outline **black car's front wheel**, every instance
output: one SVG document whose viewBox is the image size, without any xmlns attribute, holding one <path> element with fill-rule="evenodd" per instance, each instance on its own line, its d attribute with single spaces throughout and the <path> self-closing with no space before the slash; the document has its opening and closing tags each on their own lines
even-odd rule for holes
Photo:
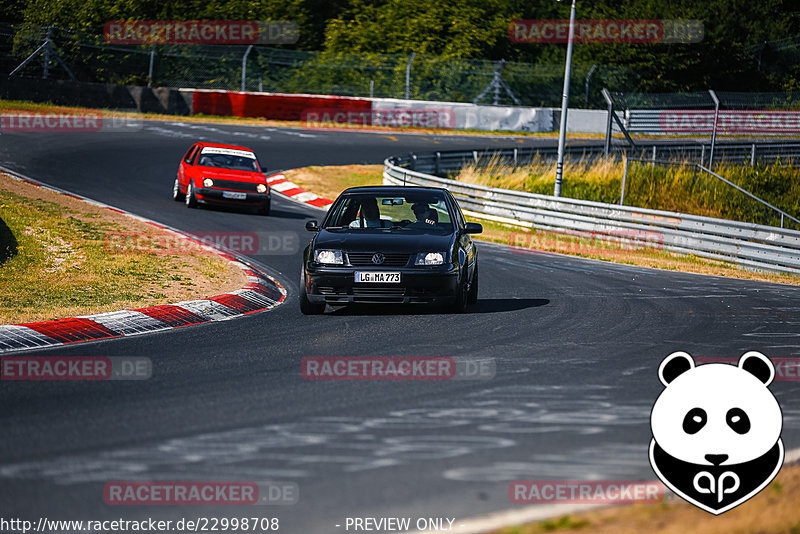
<svg viewBox="0 0 800 534">
<path fill-rule="evenodd" d="M 477 302 L 478 298 L 478 267 L 477 263 L 476 263 L 472 279 L 469 290 L 468 297 L 468 303 L 473 304 Z"/>
<path fill-rule="evenodd" d="M 305 315 L 312 315 L 323 314 L 325 307 L 325 303 L 316 303 L 309 301 L 306 290 L 305 279 L 304 275 L 301 271 L 299 290 L 300 295 L 299 297 L 301 313 Z"/>
<path fill-rule="evenodd" d="M 465 266 L 464 272 L 461 278 L 461 281 L 456 289 L 456 296 L 452 306 L 452 311 L 455 313 L 465 313 L 467 310 L 469 302 L 469 285 L 467 282 L 467 270 Z"/>
</svg>

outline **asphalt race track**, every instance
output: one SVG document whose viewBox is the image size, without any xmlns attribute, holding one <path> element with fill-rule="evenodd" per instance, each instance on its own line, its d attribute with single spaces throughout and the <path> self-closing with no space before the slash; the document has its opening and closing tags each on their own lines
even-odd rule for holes
<svg viewBox="0 0 800 534">
<path fill-rule="evenodd" d="M 153 378 L 146 381 L 80 382 L 0 382 L 0 499 L 5 517 L 75 519 L 278 516 L 282 533 L 341 533 L 346 517 L 393 516 L 465 518 L 515 507 L 508 499 L 508 482 L 521 479 L 655 479 L 647 461 L 650 407 L 662 388 L 656 374 L 660 359 L 678 349 L 699 357 L 737 357 L 751 349 L 777 358 L 800 357 L 800 288 L 632 267 L 543 253 L 524 253 L 489 243 L 480 245 L 480 301 L 464 316 L 409 308 L 352 308 L 314 317 L 301 316 L 297 302 L 300 250 L 254 257 L 290 291 L 286 302 L 272 311 L 226 322 L 36 352 L 49 355 L 148 356 L 153 360 Z M 3 134 L 0 138 L 0 163 L 23 174 L 190 232 L 221 231 L 276 231 L 297 233 L 303 247 L 312 235 L 304 231 L 304 221 L 321 216 L 318 211 L 274 196 L 271 217 L 211 209 L 190 210 L 169 197 L 179 158 L 195 139 L 250 145 L 272 170 L 314 165 L 382 162 L 386 156 L 416 150 L 525 146 L 554 140 L 459 136 L 394 135 L 164 122 L 146 122 L 141 132 L 97 134 Z M 124 480 L 231 480 L 295 482 L 301 497 L 296 505 L 253 507 L 113 507 L 102 502 L 105 483 Z M 495 358 L 496 377 L 486 380 L 434 381 L 311 381 L 301 378 L 300 361 L 306 356 L 438 356 Z M 783 437 L 787 451 L 800 447 L 800 383 L 796 379 L 771 385 L 785 413 Z"/>
</svg>

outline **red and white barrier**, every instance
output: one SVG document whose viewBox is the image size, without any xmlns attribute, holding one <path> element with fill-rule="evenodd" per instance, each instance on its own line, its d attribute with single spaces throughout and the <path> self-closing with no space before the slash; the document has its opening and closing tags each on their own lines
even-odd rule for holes
<svg viewBox="0 0 800 534">
<path fill-rule="evenodd" d="M 218 90 L 192 90 L 192 113 L 221 116 L 258 117 L 275 120 L 302 121 L 310 128 L 385 129 L 404 127 L 463 129 L 540 132 L 553 131 L 553 109 L 504 106 L 488 106 L 462 103 L 373 98 L 347 97 L 301 94 L 234 92 Z"/>
</svg>

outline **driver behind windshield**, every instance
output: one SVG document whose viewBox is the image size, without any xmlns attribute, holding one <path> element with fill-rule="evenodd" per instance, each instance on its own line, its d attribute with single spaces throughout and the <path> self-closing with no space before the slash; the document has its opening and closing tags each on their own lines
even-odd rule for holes
<svg viewBox="0 0 800 534">
<path fill-rule="evenodd" d="M 435 210 L 431 209 L 427 203 L 419 202 L 412 205 L 412 210 L 414 213 L 417 220 L 408 226 L 410 228 L 415 228 L 435 226 L 438 220 L 438 215 Z"/>
</svg>

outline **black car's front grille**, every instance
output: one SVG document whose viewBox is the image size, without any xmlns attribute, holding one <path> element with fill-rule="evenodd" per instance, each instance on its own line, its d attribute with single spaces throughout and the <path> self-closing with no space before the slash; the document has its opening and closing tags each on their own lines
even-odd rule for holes
<svg viewBox="0 0 800 534">
<path fill-rule="evenodd" d="M 346 290 L 340 288 L 336 288 L 327 286 L 318 286 L 317 288 L 318 292 L 322 295 L 327 295 L 346 294 Z"/>
<path fill-rule="evenodd" d="M 213 179 L 213 184 L 212 188 L 216 188 L 228 190 L 246 191 L 251 192 L 256 192 L 257 183 L 242 182 L 238 181 L 230 180 Z"/>
<path fill-rule="evenodd" d="M 405 288 L 377 288 L 355 287 L 352 290 L 354 296 L 368 296 L 372 295 L 389 296 L 405 296 Z"/>
<path fill-rule="evenodd" d="M 348 252 L 347 255 L 352 266 L 372 266 L 395 267 L 402 267 L 408 265 L 410 254 L 390 253 L 362 252 Z M 377 254 L 382 254 L 384 261 L 381 263 L 377 263 L 373 261 L 373 257 Z"/>
</svg>

